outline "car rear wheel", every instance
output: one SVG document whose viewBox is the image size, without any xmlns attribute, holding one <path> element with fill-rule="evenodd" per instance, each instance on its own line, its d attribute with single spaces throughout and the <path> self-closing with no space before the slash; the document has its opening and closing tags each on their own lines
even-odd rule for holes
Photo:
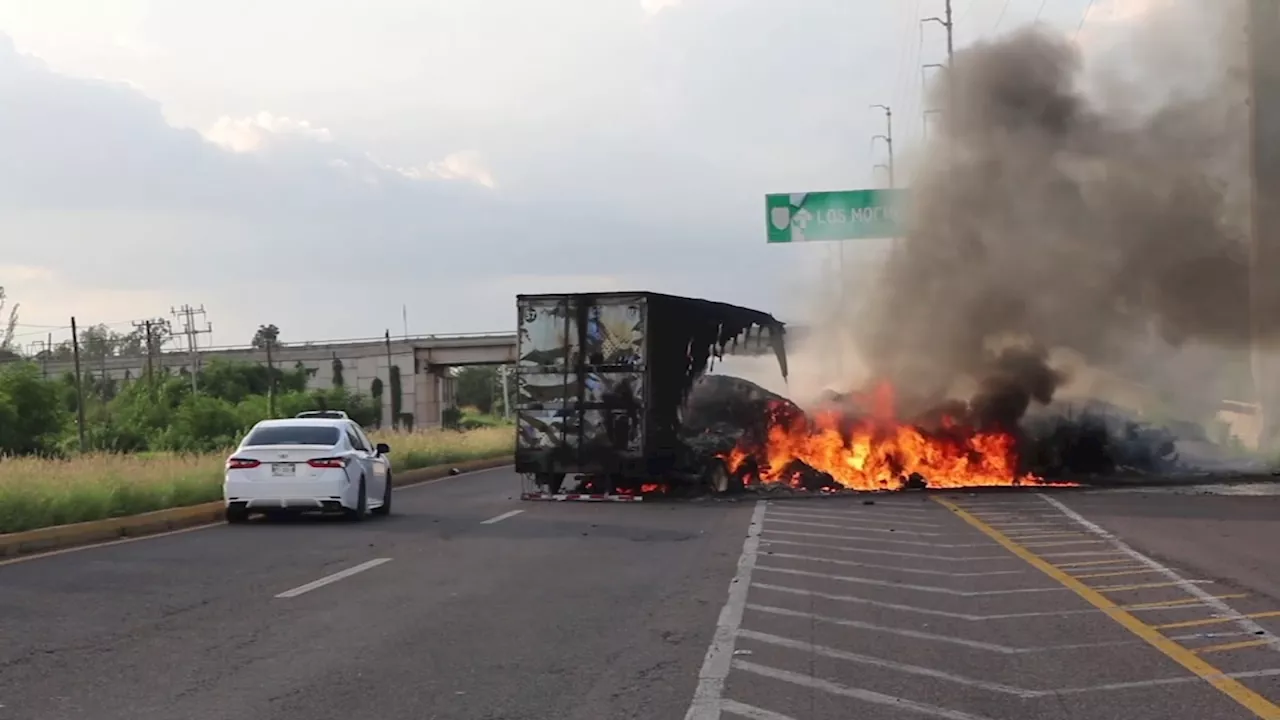
<svg viewBox="0 0 1280 720">
<path fill-rule="evenodd" d="M 388 473 L 386 480 L 382 502 L 381 506 L 371 511 L 373 515 L 386 516 L 390 514 L 392 505 L 392 476 Z"/>
<path fill-rule="evenodd" d="M 357 505 L 355 509 L 349 509 L 345 510 L 346 519 L 357 522 L 364 520 L 368 514 L 367 501 L 367 493 L 365 479 L 362 477 L 360 481 L 358 492 Z"/>
<path fill-rule="evenodd" d="M 225 519 L 228 524 L 237 524 L 246 522 L 249 517 L 249 512 L 247 508 L 242 506 L 228 506 L 225 511 Z"/>
</svg>

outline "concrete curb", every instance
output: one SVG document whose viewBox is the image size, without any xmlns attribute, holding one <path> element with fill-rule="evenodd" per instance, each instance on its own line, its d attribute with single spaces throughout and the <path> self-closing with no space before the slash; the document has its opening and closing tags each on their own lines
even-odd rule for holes
<svg viewBox="0 0 1280 720">
<path fill-rule="evenodd" d="M 149 535 L 223 521 L 224 504 L 220 501 L 162 510 L 135 515 L 42 528 L 22 532 L 0 535 L 0 558 L 5 558 L 121 539 Z M 449 476 L 454 468 L 462 472 L 472 472 L 503 467 L 512 464 L 509 456 L 403 471 L 393 474 L 393 487 L 412 485 Z"/>
</svg>

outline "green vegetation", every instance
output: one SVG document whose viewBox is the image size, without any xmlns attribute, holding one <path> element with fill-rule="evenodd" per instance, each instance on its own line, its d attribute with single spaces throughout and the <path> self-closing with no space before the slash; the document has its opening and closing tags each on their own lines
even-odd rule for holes
<svg viewBox="0 0 1280 720">
<path fill-rule="evenodd" d="M 169 324 L 161 319 L 128 333 L 116 333 L 101 325 L 82 328 L 78 336 L 82 372 L 78 389 L 74 373 L 45 378 L 38 361 L 72 359 L 71 341 L 47 348 L 33 359 L 24 359 L 11 349 L 16 306 L 0 331 L 0 533 L 127 515 L 219 500 L 226 456 L 248 428 L 268 416 L 289 417 L 305 410 L 342 409 L 364 427 L 378 427 L 383 393 L 390 391 L 394 422 L 406 432 L 374 431 L 373 439 L 390 444 L 395 472 L 503 456 L 513 451 L 514 431 L 485 410 L 449 408 L 452 429 L 412 433 L 413 414 L 402 412 L 401 368 L 392 366 L 389 387 L 375 379 L 365 393 L 345 383 L 343 364 L 335 357 L 331 364 L 333 387 L 328 390 L 306 390 L 307 381 L 315 372 L 298 363 L 290 371 L 252 363 L 211 360 L 192 378 L 185 370 L 175 373 L 158 368 L 139 377 L 113 378 L 105 373 L 108 357 L 145 356 L 173 339 Z M 278 327 L 263 324 L 254 335 L 252 346 L 269 352 L 281 347 Z M 82 392 L 85 452 L 80 452 L 80 430 L 77 420 Z M 0 288 L 0 312 L 5 304 Z"/>
<path fill-rule="evenodd" d="M 57 461 L 35 457 L 9 458 L 0 463 L 0 534 L 56 525 L 130 515 L 163 509 L 220 500 L 224 464 L 229 450 L 205 453 L 91 453 Z M 387 443 L 392 447 L 391 459 L 395 472 L 503 456 L 513 452 L 514 434 L 510 428 L 488 428 L 461 433 L 440 430 L 411 433 L 374 432 L 373 441 Z"/>
<path fill-rule="evenodd" d="M 276 416 L 288 417 L 305 410 L 341 409 L 363 425 L 372 426 L 379 412 L 373 400 L 340 387 L 324 391 L 305 389 L 307 376 L 305 369 L 269 372 L 265 366 L 212 360 L 197 374 L 195 392 L 188 376 L 157 372 L 152 379 L 120 380 L 83 373 L 86 450 L 128 453 L 150 451 L 207 452 L 232 446 L 249 427 L 268 416 L 267 393 L 274 375 Z M 0 455 L 35 455 L 63 458 L 79 450 L 76 422 L 77 396 L 74 374 L 44 380 L 37 365 L 26 362 L 0 364 Z"/>
</svg>

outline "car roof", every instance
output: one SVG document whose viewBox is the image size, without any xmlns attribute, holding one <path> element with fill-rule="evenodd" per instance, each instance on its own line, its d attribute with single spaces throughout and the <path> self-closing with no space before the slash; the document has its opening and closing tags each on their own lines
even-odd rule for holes
<svg viewBox="0 0 1280 720">
<path fill-rule="evenodd" d="M 299 425 L 306 426 L 321 426 L 344 427 L 349 425 L 353 422 L 347 418 L 287 418 L 283 419 L 272 419 L 259 421 L 254 427 L 293 426 Z"/>
</svg>

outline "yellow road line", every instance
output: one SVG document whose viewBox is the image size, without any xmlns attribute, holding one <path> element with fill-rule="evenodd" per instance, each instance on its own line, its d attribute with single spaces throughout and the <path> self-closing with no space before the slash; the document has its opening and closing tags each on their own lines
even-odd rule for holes
<svg viewBox="0 0 1280 720">
<path fill-rule="evenodd" d="M 1105 572 L 1085 574 L 1073 574 L 1072 576 L 1078 579 L 1113 577 L 1159 572 L 1151 568 L 1138 568 L 1109 572 Z"/>
<path fill-rule="evenodd" d="M 1230 698 L 1264 720 L 1280 720 L 1280 707 L 1202 659 L 1195 653 L 1172 640 L 1126 611 L 1109 598 L 1054 566 L 954 504 L 938 496 L 932 496 L 935 500 L 1015 555 L 1072 591 L 1095 607 L 1107 613 L 1114 621 Z"/>
<path fill-rule="evenodd" d="M 1122 606 L 1125 610 L 1157 609 L 1166 608 L 1176 608 L 1186 606 L 1191 606 L 1203 604 L 1208 599 L 1217 599 L 1221 600 L 1242 598 L 1249 596 L 1245 593 L 1232 594 L 1213 596 L 1204 599 L 1192 597 L 1178 600 L 1133 604 Z"/>
<path fill-rule="evenodd" d="M 1164 583 L 1152 583 L 1128 585 L 1096 586 L 1090 589 L 1099 592 L 1115 592 L 1172 587 L 1180 587 L 1184 584 L 1180 582 L 1166 582 Z"/>
<path fill-rule="evenodd" d="M 1271 644 L 1276 641 L 1273 639 L 1266 639 L 1262 640 L 1258 640 L 1244 641 L 1203 647 L 1193 650 L 1197 654 L 1203 654 L 1217 652 L 1222 652 Z"/>
<path fill-rule="evenodd" d="M 1163 630 L 1208 625 L 1229 622 L 1242 619 L 1256 619 L 1280 616 L 1280 611 L 1269 611 L 1256 613 L 1231 615 L 1184 621 L 1153 626 L 1156 630 Z"/>
<path fill-rule="evenodd" d="M 1119 564 L 1132 562 L 1132 558 L 1125 558 L 1080 562 L 1076 562 L 1060 563 L 1055 566 L 1061 569 L 1074 569 L 1082 567 Z"/>
</svg>

